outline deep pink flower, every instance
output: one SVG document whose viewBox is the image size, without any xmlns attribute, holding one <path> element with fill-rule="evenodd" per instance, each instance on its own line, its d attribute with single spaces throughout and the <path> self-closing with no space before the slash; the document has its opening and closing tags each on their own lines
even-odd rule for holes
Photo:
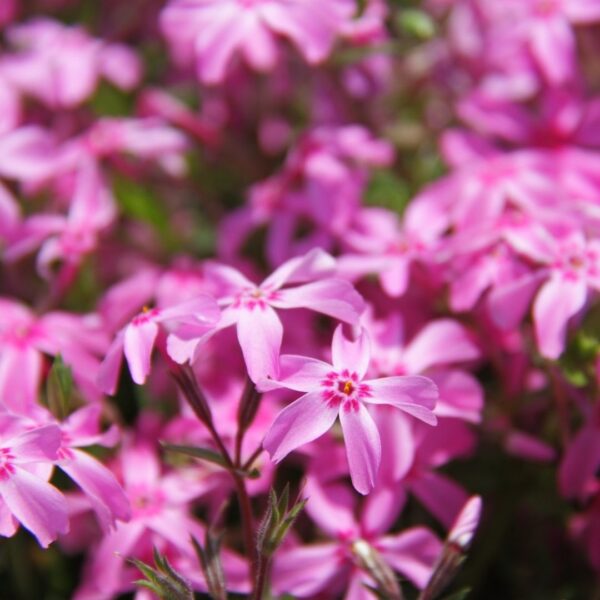
<svg viewBox="0 0 600 600">
<path fill-rule="evenodd" d="M 337 35 L 356 10 L 351 0 L 330 0 L 326 3 L 315 0 L 172 0 L 166 7 L 161 16 L 162 29 L 172 46 L 176 56 L 188 58 L 190 54 L 195 54 L 198 76 L 204 83 L 213 84 L 222 82 L 234 55 L 241 53 L 248 64 L 258 71 L 268 71 L 274 67 L 278 56 L 276 36 L 282 36 L 291 40 L 309 63 L 316 63 L 325 59 L 330 52 Z"/>
<path fill-rule="evenodd" d="M 364 329 L 354 342 L 344 338 L 341 324 L 334 333 L 332 345 L 332 365 L 307 357 L 288 355 L 281 356 L 281 375 L 274 385 L 306 393 L 284 409 L 278 416 L 266 436 L 263 444 L 274 461 L 278 462 L 294 449 L 319 437 L 329 430 L 338 416 L 343 430 L 349 467 L 354 487 L 362 494 L 366 494 L 374 487 L 381 458 L 381 445 L 379 433 L 366 405 L 386 404 L 402 410 L 431 425 L 438 422 L 432 410 L 438 397 L 437 387 L 430 379 L 418 376 L 393 377 L 371 380 L 364 380 L 370 361 L 369 340 Z"/>
</svg>

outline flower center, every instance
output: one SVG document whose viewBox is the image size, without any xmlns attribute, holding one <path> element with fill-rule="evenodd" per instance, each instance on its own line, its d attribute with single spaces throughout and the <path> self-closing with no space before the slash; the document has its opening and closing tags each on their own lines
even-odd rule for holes
<svg viewBox="0 0 600 600">
<path fill-rule="evenodd" d="M 233 307 L 238 308 L 242 307 L 251 311 L 258 308 L 258 309 L 263 310 L 269 305 L 270 301 L 277 299 L 278 295 L 276 291 L 272 291 L 256 287 L 257 288 L 246 289 L 242 291 L 237 295 L 232 304 Z"/>
<path fill-rule="evenodd" d="M 357 373 L 344 369 L 341 373 L 331 372 L 326 375 L 325 379 L 321 381 L 322 392 L 322 396 L 325 402 L 331 407 L 340 407 L 347 411 L 358 411 L 360 402 L 363 398 L 371 396 L 371 390 L 368 385 L 361 383 Z"/>
</svg>

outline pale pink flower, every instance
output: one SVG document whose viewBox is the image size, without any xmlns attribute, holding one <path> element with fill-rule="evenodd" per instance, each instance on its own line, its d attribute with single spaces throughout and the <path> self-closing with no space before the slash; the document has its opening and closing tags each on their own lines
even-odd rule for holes
<svg viewBox="0 0 600 600">
<path fill-rule="evenodd" d="M 314 440 L 328 431 L 339 416 L 344 436 L 349 467 L 353 485 L 361 494 L 366 494 L 374 487 L 381 458 L 381 445 L 379 432 L 366 405 L 391 405 L 433 426 L 438 422 L 432 410 L 438 397 L 437 387 L 430 379 L 418 376 L 393 377 L 371 380 L 364 380 L 369 365 L 370 353 L 368 337 L 364 329 L 354 342 L 344 337 L 341 324 L 334 333 L 332 345 L 332 365 L 307 357 L 288 355 L 281 356 L 281 375 L 273 385 L 306 393 L 284 409 L 278 416 L 266 436 L 263 444 L 275 462 L 279 462 L 290 452 L 302 445 Z"/>
<path fill-rule="evenodd" d="M 17 521 L 36 536 L 41 546 L 46 547 L 60 534 L 66 533 L 69 526 L 65 499 L 59 491 L 47 481 L 52 471 L 51 464 L 56 461 L 61 438 L 60 429 L 54 425 L 39 427 L 28 430 L 14 419 L 5 415 L 0 415 L 0 536 L 12 536 L 17 528 Z"/>
<path fill-rule="evenodd" d="M 98 357 L 109 344 L 106 335 L 99 327 L 99 320 L 93 315 L 82 316 L 58 311 L 39 316 L 34 315 L 30 309 L 8 298 L 0 298 L 0 411 L 5 410 L 20 414 L 32 416 L 36 410 L 39 387 L 41 382 L 44 364 L 44 355 L 54 356 L 61 354 L 66 363 L 72 367 L 75 381 L 88 399 L 94 399 L 98 397 L 94 379 L 100 364 Z"/>
<path fill-rule="evenodd" d="M 105 357 L 98 375 L 98 385 L 105 393 L 115 394 L 123 353 L 127 361 L 133 381 L 138 384 L 144 383 L 151 369 L 151 355 L 163 323 L 172 325 L 187 325 L 189 329 L 200 335 L 213 328 L 219 317 L 219 309 L 215 300 L 206 294 L 201 294 L 194 298 L 169 307 L 159 308 L 145 308 L 138 314 L 122 329 L 118 332 Z"/>
<path fill-rule="evenodd" d="M 190 55 L 195 55 L 198 76 L 204 83 L 213 84 L 222 82 L 234 56 L 240 54 L 251 67 L 259 71 L 271 71 L 278 60 L 277 36 L 282 36 L 291 40 L 307 61 L 312 64 L 323 61 L 330 53 L 336 37 L 353 14 L 355 9 L 354 2 L 347 0 L 330 0 L 326 3 L 315 0 L 172 0 L 165 8 L 161 16 L 162 30 L 172 46 L 176 57 L 189 59 Z"/>
<path fill-rule="evenodd" d="M 236 323 L 238 337 L 250 378 L 256 382 L 265 377 L 276 378 L 280 369 L 278 363 L 283 334 L 283 327 L 275 309 L 307 308 L 352 324 L 356 323 L 364 306 L 363 300 L 350 283 L 344 280 L 327 277 L 335 267 L 335 260 L 323 251 L 316 249 L 284 263 L 259 285 L 255 284 L 234 268 L 218 264 L 206 264 L 206 274 L 223 284 L 218 304 L 225 307 L 215 329 L 207 335 Z M 168 350 L 171 357 L 178 362 L 195 361 L 204 338 L 196 332 L 182 329 L 169 337 Z M 300 283 L 304 285 L 288 286 Z"/>
</svg>

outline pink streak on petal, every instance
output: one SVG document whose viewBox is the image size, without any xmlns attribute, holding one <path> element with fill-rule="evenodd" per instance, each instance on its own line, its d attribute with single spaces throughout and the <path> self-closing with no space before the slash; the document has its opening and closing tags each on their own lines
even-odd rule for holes
<svg viewBox="0 0 600 600">
<path fill-rule="evenodd" d="M 151 356 L 155 340 L 158 333 L 158 325 L 152 321 L 148 321 L 137 324 L 132 322 L 125 328 L 124 339 L 124 353 L 127 360 L 132 378 L 134 382 L 140 385 L 144 383 L 151 367 Z"/>
<path fill-rule="evenodd" d="M 334 333 L 332 343 L 332 359 L 334 367 L 337 371 L 341 371 L 345 369 L 356 372 L 361 380 L 367 371 L 370 360 L 370 341 L 365 330 L 361 328 L 361 331 L 355 340 L 351 340 L 345 337 L 342 325 L 338 325 Z"/>
<path fill-rule="evenodd" d="M 277 379 L 279 374 L 279 357 L 283 333 L 283 329 L 280 319 L 270 305 L 263 308 L 259 307 L 253 310 L 241 310 L 237 326 L 237 333 L 249 376 L 255 383 L 264 378 Z"/>
<path fill-rule="evenodd" d="M 66 509 L 66 501 L 62 494 L 53 486 L 39 479 L 25 470 L 19 469 L 12 476 L 4 480 L 0 480 L 0 493 L 11 512 L 24 527 L 33 533 L 42 547 L 46 548 L 59 534 L 67 532 L 69 526 Z"/>
<path fill-rule="evenodd" d="M 330 407 L 319 392 L 312 392 L 304 395 L 285 408 L 277 417 L 264 439 L 263 446 L 269 453 L 273 461 L 279 462 L 290 452 L 297 448 L 318 438 L 331 428 L 338 414 L 338 408 Z"/>
<path fill-rule="evenodd" d="M 375 486 L 377 474 L 381 460 L 381 445 L 379 433 L 373 419 L 364 405 L 358 402 L 358 410 L 346 410 L 343 405 L 340 410 L 340 420 L 343 432 L 350 473 L 353 485 L 360 494 L 368 494 Z"/>
</svg>

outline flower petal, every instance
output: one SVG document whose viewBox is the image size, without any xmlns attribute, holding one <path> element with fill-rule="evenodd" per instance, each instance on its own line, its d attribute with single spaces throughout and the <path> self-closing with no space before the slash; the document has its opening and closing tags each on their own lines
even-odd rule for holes
<svg viewBox="0 0 600 600">
<path fill-rule="evenodd" d="M 262 379 L 277 379 L 279 374 L 279 357 L 283 333 L 283 329 L 280 319 L 270 305 L 263 308 L 257 308 L 253 310 L 240 310 L 237 326 L 238 340 L 240 344 L 249 376 L 254 383 Z"/>
<path fill-rule="evenodd" d="M 319 392 L 312 392 L 304 395 L 282 410 L 265 436 L 263 446 L 269 453 L 273 461 L 280 462 L 288 453 L 302 445 L 313 441 L 329 430 L 335 421 L 339 410 L 334 407 L 330 407 Z"/>
<path fill-rule="evenodd" d="M 337 279 L 325 279 L 296 287 L 278 291 L 278 299 L 272 301 L 273 305 L 282 308 L 305 308 L 319 312 L 350 324 L 356 324 L 365 307 L 365 303 L 362 297 L 348 281 Z"/>
<path fill-rule="evenodd" d="M 439 396 L 437 386 L 430 378 L 419 376 L 396 376 L 362 382 L 371 389 L 371 397 L 365 397 L 363 401 L 375 404 L 386 404 L 398 408 L 431 425 L 435 425 L 438 421 L 432 411 Z"/>
<path fill-rule="evenodd" d="M 535 301 L 533 310 L 537 343 L 541 354 L 550 359 L 557 359 L 564 349 L 567 325 L 568 320 L 582 308 L 586 300 L 587 292 L 587 287 L 584 280 L 568 280 L 556 274 L 541 289 Z"/>
<path fill-rule="evenodd" d="M 296 257 L 287 261 L 280 266 L 266 279 L 260 284 L 260 288 L 278 289 L 286 284 L 306 282 L 333 274 L 336 264 L 335 259 L 323 250 L 317 248 L 308 252 L 303 256 Z"/>
<path fill-rule="evenodd" d="M 37 538 L 41 546 L 45 548 L 62 533 L 67 533 L 69 524 L 66 507 L 66 501 L 62 494 L 52 485 L 39 479 L 32 474 L 22 469 L 18 469 L 9 477 L 0 481 L 0 494 L 8 507 L 17 520 Z"/>
<path fill-rule="evenodd" d="M 138 324 L 132 322 L 125 328 L 124 337 L 124 353 L 127 360 L 132 378 L 135 383 L 140 384 L 144 383 L 150 371 L 151 365 L 151 355 L 155 340 L 158 333 L 158 325 L 153 321 L 148 321 Z"/>
<path fill-rule="evenodd" d="M 358 402 L 358 410 L 348 409 L 342 407 L 340 411 L 340 419 L 344 437 L 350 473 L 353 485 L 360 494 L 367 494 L 375 487 L 377 473 L 381 459 L 381 445 L 379 433 L 373 420 L 366 407 Z"/>
<path fill-rule="evenodd" d="M 282 387 L 293 390 L 303 392 L 310 392 L 319 388 L 321 382 L 325 377 L 329 373 L 333 370 L 332 366 L 319 360 L 297 355 L 282 355 L 280 359 L 279 372 L 279 376 L 277 380 L 272 382 L 271 388 L 277 388 Z"/>
<path fill-rule="evenodd" d="M 332 343 L 332 362 L 336 370 L 341 371 L 345 369 L 356 372 L 361 379 L 364 375 L 368 368 L 370 360 L 370 341 L 366 330 L 362 328 L 359 334 L 355 340 L 350 340 L 344 336 L 343 330 L 343 326 L 339 324 L 334 333 Z"/>
</svg>

